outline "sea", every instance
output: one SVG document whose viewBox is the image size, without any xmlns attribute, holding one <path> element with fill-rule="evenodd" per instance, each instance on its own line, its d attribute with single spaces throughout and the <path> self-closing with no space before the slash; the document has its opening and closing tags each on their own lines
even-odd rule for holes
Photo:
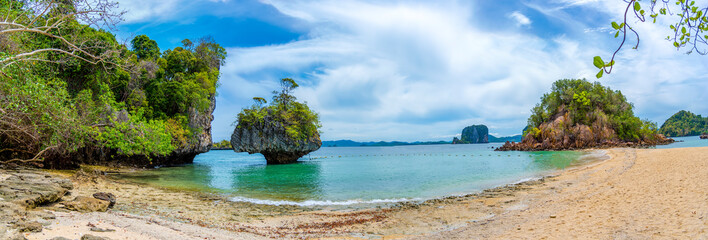
<svg viewBox="0 0 708 240">
<path fill-rule="evenodd" d="M 303 157 L 293 164 L 277 165 L 267 165 L 262 154 L 237 153 L 230 150 L 216 150 L 198 155 L 192 164 L 173 167 L 166 167 L 120 174 L 114 177 L 139 183 L 168 188 L 222 194 L 232 201 L 274 205 L 319 206 L 343 206 L 387 204 L 408 201 L 417 201 L 476 193 L 485 189 L 537 179 L 563 169 L 602 160 L 607 158 L 603 150 L 585 151 L 498 152 L 493 150 L 502 143 L 445 145 L 418 145 L 383 147 L 324 147 Z M 708 140 L 701 140 L 697 137 L 674 138 L 679 142 L 655 148 L 667 148 L 708 146 Z"/>
</svg>

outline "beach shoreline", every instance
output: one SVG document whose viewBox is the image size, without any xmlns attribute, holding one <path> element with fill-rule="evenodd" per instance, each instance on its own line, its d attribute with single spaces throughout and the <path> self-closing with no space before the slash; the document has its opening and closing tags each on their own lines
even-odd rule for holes
<svg viewBox="0 0 708 240">
<path fill-rule="evenodd" d="M 80 229 L 91 232 L 86 225 L 101 223 L 117 232 L 90 234 L 118 239 L 131 239 L 137 235 L 142 239 L 166 239 L 173 237 L 189 239 L 329 238 L 334 239 L 409 238 L 432 239 L 519 238 L 572 238 L 596 236 L 640 238 L 705 238 L 708 233 L 708 186 L 699 179 L 708 179 L 708 147 L 672 149 L 616 149 L 604 150 L 610 158 L 569 168 L 543 178 L 485 190 L 479 193 L 415 202 L 406 202 L 387 207 L 364 209 L 335 210 L 323 207 L 272 206 L 230 201 L 217 195 L 170 190 L 101 178 L 75 181 L 71 197 L 86 195 L 101 191 L 114 193 L 117 198 L 116 208 L 103 213 L 66 213 L 49 207 L 57 216 L 42 232 L 26 234 L 27 239 L 46 239 Z M 648 219 L 628 216 L 624 209 L 617 209 L 607 203 L 622 206 L 617 198 L 598 199 L 594 197 L 607 195 L 614 189 L 631 189 L 638 196 L 626 196 L 637 204 L 626 205 L 627 210 L 639 207 L 656 207 L 653 202 L 643 202 L 642 186 L 626 186 L 622 183 L 633 179 L 623 179 L 631 174 L 634 181 L 655 181 L 648 176 L 662 176 L 693 187 L 694 191 L 684 191 L 675 196 L 688 202 L 666 207 L 680 212 L 679 217 Z M 577 227 L 557 228 L 553 221 L 569 226 L 589 221 L 577 216 L 588 214 L 596 225 L 580 231 Z M 668 161 L 683 166 L 676 168 L 658 168 L 654 165 Z M 636 223 L 654 227 L 655 232 L 640 231 Z M 679 221 L 683 224 L 664 229 L 659 223 L 672 225 L 666 221 Z M 667 170 L 675 170 L 681 173 L 663 172 Z M 129 227 L 118 222 L 130 222 Z M 610 228 L 602 222 L 613 223 Z M 634 176 L 636 170 L 643 174 Z"/>
</svg>

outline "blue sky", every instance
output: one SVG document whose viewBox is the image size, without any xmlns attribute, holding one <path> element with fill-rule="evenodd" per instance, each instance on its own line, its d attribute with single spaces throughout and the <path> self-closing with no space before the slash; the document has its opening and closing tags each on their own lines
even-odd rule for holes
<svg viewBox="0 0 708 240">
<path fill-rule="evenodd" d="M 251 104 L 254 96 L 270 98 L 270 92 L 278 87 L 278 78 L 291 77 L 301 84 L 294 94 L 321 115 L 323 140 L 350 139 L 360 141 L 398 140 L 411 141 L 449 140 L 470 124 L 486 124 L 494 136 L 518 135 L 525 125 L 531 109 L 556 80 L 564 78 L 585 78 L 595 81 L 596 68 L 592 64 L 592 57 L 598 55 L 608 58 L 620 42 L 609 31 L 610 21 L 619 21 L 623 11 L 623 2 L 614 0 L 488 1 L 397 1 L 201 0 L 120 0 L 120 6 L 128 12 L 116 35 L 127 42 L 137 35 L 145 34 L 157 41 L 162 51 L 179 46 L 182 39 L 210 35 L 229 52 L 222 70 L 212 133 L 215 141 L 229 139 L 237 112 Z M 708 116 L 708 56 L 688 55 L 675 49 L 664 38 L 669 34 L 668 19 L 653 23 L 635 23 L 641 38 L 640 48 L 636 51 L 627 46 L 620 52 L 614 72 L 599 81 L 622 92 L 635 107 L 635 114 L 660 124 L 674 113 L 683 109 Z"/>
</svg>

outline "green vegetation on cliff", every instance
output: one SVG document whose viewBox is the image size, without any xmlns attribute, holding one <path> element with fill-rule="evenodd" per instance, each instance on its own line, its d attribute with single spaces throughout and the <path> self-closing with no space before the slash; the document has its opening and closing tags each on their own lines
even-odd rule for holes
<svg viewBox="0 0 708 240">
<path fill-rule="evenodd" d="M 696 115 L 688 111 L 682 110 L 672 116 L 664 122 L 658 132 L 669 137 L 694 136 L 699 135 L 703 133 L 708 133 L 708 117 L 703 117 L 700 115 Z"/>
<path fill-rule="evenodd" d="M 46 5 L 43 1 L 0 1 L 0 13 L 15 20 L 15 25 L 1 26 L 0 31 L 0 121 L 0 161 L 9 161 L 55 159 L 70 159 L 71 154 L 81 149 L 111 149 L 113 154 L 126 156 L 139 155 L 150 157 L 167 155 L 179 148 L 191 144 L 197 131 L 189 123 L 190 114 L 202 112 L 209 107 L 215 94 L 220 68 L 226 56 L 225 50 L 210 38 L 183 41 L 184 46 L 161 52 L 156 42 L 143 35 L 132 40 L 132 49 L 118 43 L 112 33 L 84 24 L 78 20 L 77 10 L 72 2 Z M 43 14 L 36 13 L 32 6 L 48 7 Z M 54 27 L 47 30 L 41 26 L 54 23 Z M 94 4 L 113 4 L 108 2 L 99 1 Z M 100 12 L 100 16 L 108 16 L 109 12 Z"/>
<path fill-rule="evenodd" d="M 264 123 L 266 117 L 279 124 L 284 127 L 289 138 L 296 140 L 304 140 L 316 135 L 321 127 L 318 114 L 309 109 L 306 103 L 297 102 L 295 97 L 290 93 L 299 86 L 293 79 L 285 78 L 280 80 L 281 88 L 281 92 L 273 91 L 272 103 L 264 107 L 267 102 L 265 99 L 258 97 L 253 98 L 255 102 L 250 108 L 243 109 L 237 116 L 237 128 L 248 127 Z"/>
<path fill-rule="evenodd" d="M 568 122 L 564 122 L 563 126 L 570 127 L 580 124 L 599 130 L 605 127 L 612 130 L 621 141 L 636 141 L 653 139 L 657 132 L 656 124 L 648 121 L 644 121 L 633 115 L 633 104 L 628 102 L 622 93 L 603 86 L 598 82 L 591 83 L 584 79 L 564 79 L 554 82 L 551 92 L 543 95 L 541 102 L 532 109 L 532 114 L 528 120 L 528 129 L 524 134 L 531 133 L 535 135 L 540 134 L 540 124 L 553 121 L 559 117 L 567 114 Z"/>
</svg>

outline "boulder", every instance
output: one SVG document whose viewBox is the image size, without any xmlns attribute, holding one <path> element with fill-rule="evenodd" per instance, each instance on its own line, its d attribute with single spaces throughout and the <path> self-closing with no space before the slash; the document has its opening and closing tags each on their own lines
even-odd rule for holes
<svg viewBox="0 0 708 240">
<path fill-rule="evenodd" d="M 700 139 L 708 139 L 708 133 L 704 133 L 700 135 Z"/>
<path fill-rule="evenodd" d="M 263 121 L 251 123 L 247 125 L 240 123 L 235 129 L 231 137 L 231 144 L 235 152 L 247 152 L 251 154 L 258 153 L 263 154 L 268 164 L 281 164 L 294 163 L 301 157 L 320 148 L 322 144 L 319 133 L 304 139 L 295 139 L 288 135 L 284 125 L 277 121 L 270 115 L 266 115 L 263 119 Z"/>
<path fill-rule="evenodd" d="M 98 192 L 99 193 L 94 193 L 92 196 L 97 199 L 98 199 L 110 202 L 109 203 L 108 208 L 112 208 L 115 205 L 116 201 L 115 197 L 112 193 Z"/>
<path fill-rule="evenodd" d="M 0 172 L 0 199 L 18 204 L 27 208 L 34 208 L 40 205 L 52 203 L 57 201 L 67 193 L 73 186 L 69 179 L 57 177 L 39 172 L 22 170 L 24 171 L 8 171 Z"/>
<path fill-rule="evenodd" d="M 90 197 L 78 196 L 73 201 L 63 202 L 66 209 L 74 211 L 83 212 L 105 212 L 110 204 L 110 202 Z"/>
</svg>

